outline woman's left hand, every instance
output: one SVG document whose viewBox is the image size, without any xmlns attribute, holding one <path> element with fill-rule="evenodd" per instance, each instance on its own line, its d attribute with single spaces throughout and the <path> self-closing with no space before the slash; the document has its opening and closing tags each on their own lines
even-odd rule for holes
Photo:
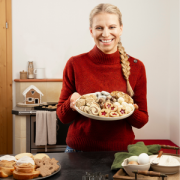
<svg viewBox="0 0 180 180">
<path fill-rule="evenodd" d="M 134 104 L 135 110 L 139 109 L 138 108 L 138 105 L 136 104 Z"/>
</svg>

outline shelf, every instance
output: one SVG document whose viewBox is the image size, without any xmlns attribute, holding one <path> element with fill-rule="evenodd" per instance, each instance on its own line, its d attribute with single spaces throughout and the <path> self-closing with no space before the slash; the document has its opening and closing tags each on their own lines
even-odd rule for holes
<svg viewBox="0 0 180 180">
<path fill-rule="evenodd" d="M 64 80 L 62 79 L 14 79 L 15 82 L 61 82 Z"/>
</svg>

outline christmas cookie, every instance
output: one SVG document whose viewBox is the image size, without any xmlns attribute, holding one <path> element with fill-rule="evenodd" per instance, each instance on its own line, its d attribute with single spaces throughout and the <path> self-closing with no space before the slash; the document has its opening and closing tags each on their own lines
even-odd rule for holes
<svg viewBox="0 0 180 180">
<path fill-rule="evenodd" d="M 116 112 L 110 112 L 109 116 L 112 117 L 119 117 L 119 114 Z"/>
<path fill-rule="evenodd" d="M 109 117 L 109 112 L 111 112 L 107 109 L 103 109 L 99 111 L 99 116 L 102 117 Z"/>
</svg>

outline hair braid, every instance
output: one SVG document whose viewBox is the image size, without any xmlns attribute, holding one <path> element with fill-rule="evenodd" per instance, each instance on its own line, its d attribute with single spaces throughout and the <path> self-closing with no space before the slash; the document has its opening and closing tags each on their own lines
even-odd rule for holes
<svg viewBox="0 0 180 180">
<path fill-rule="evenodd" d="M 127 84 L 127 92 L 131 97 L 135 94 L 134 93 L 131 86 L 129 82 L 130 68 L 130 64 L 128 60 L 128 57 L 123 46 L 122 45 L 121 41 L 119 41 L 118 44 L 118 49 L 120 53 L 122 69 L 125 80 L 126 78 Z"/>
</svg>

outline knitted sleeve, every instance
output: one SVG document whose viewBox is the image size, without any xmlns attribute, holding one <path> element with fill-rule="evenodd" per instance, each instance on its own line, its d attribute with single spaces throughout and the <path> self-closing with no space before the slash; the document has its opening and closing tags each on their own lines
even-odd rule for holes
<svg viewBox="0 0 180 180">
<path fill-rule="evenodd" d="M 73 93 L 76 92 L 75 83 L 74 71 L 73 66 L 73 58 L 70 58 L 66 64 L 66 65 L 63 72 L 63 83 L 61 92 L 59 100 L 57 107 L 57 111 L 56 111 L 58 116 L 62 123 L 67 124 L 65 123 L 69 123 L 74 120 L 76 116 L 78 113 L 70 108 L 70 98 Z"/>
<path fill-rule="evenodd" d="M 129 123 L 133 126 L 137 128 L 142 128 L 148 121 L 147 103 L 147 88 L 146 73 L 144 65 L 142 62 L 138 62 L 141 63 L 141 68 L 140 68 L 138 76 L 134 90 L 134 94 L 133 99 L 134 99 L 134 103 L 138 105 L 138 110 L 134 110 L 136 111 L 128 118 L 127 119 Z"/>
</svg>

